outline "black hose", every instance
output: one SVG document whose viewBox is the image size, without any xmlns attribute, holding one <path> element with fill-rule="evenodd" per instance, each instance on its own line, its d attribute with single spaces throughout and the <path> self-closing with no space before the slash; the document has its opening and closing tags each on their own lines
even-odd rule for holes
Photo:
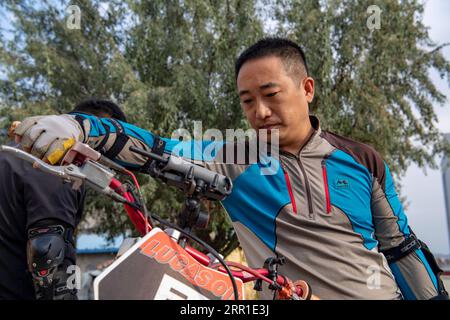
<svg viewBox="0 0 450 320">
<path fill-rule="evenodd" d="M 154 223 L 150 214 L 149 216 L 147 209 L 144 198 L 141 191 L 138 187 L 133 188 L 134 184 L 131 183 L 131 181 L 128 181 L 128 190 L 132 195 L 133 197 L 139 201 L 140 204 L 141 205 L 133 208 L 140 210 L 144 214 L 146 221 L 148 220 L 150 221 L 150 225 L 153 227 Z M 136 196 L 135 192 L 136 190 L 137 194 Z M 130 204 L 132 203 L 128 203 L 126 204 Z M 146 227 L 146 231 L 147 233 L 147 229 Z"/>
<path fill-rule="evenodd" d="M 181 228 L 163 219 L 156 215 L 151 214 L 151 217 L 155 220 L 166 226 L 177 230 L 187 237 L 193 240 L 198 243 L 211 253 L 224 267 L 232 283 L 235 301 L 239 299 L 239 294 L 236 282 L 234 277 L 229 267 L 216 250 L 199 238 L 185 231 Z M 140 210 L 139 206 L 133 203 L 127 201 L 126 203 L 136 209 Z"/>
<path fill-rule="evenodd" d="M 220 256 L 218 252 L 202 240 L 196 236 L 192 235 L 185 231 L 181 228 L 167 221 L 162 219 L 158 216 L 152 215 L 153 218 L 163 224 L 169 227 L 177 230 L 184 234 L 187 237 L 195 241 L 205 248 L 207 250 L 223 265 L 227 272 L 229 276 L 232 283 L 234 294 L 235 300 L 239 300 L 239 295 L 236 283 L 233 275 L 229 267 L 226 263 Z"/>
</svg>

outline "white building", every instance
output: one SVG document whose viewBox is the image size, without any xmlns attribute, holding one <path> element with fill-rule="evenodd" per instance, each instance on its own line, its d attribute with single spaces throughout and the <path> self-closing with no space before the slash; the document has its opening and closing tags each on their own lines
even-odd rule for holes
<svg viewBox="0 0 450 320">
<path fill-rule="evenodd" d="M 92 286 L 94 278 L 106 267 L 113 262 L 116 257 L 116 255 L 123 240 L 123 236 L 119 236 L 108 242 L 105 236 L 101 235 L 83 233 L 78 235 L 77 240 L 77 265 L 80 269 L 81 275 L 81 287 L 78 291 L 78 298 L 81 300 L 89 300 L 93 299 L 93 290 Z"/>
</svg>

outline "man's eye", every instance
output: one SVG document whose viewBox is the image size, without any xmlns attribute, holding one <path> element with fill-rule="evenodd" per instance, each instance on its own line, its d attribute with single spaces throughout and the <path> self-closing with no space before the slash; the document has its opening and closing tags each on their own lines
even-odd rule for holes
<svg viewBox="0 0 450 320">
<path fill-rule="evenodd" d="M 245 99 L 247 100 L 243 100 L 243 103 L 247 104 L 252 102 L 252 99 Z"/>
<path fill-rule="evenodd" d="M 273 92 L 266 95 L 268 97 L 272 97 L 276 95 L 276 94 L 280 92 Z"/>
</svg>

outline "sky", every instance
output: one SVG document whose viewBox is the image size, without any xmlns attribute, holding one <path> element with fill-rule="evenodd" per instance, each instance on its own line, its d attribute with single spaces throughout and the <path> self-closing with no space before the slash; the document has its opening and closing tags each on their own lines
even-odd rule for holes
<svg viewBox="0 0 450 320">
<path fill-rule="evenodd" d="M 426 173 L 415 165 L 411 165 L 408 169 L 406 175 L 401 181 L 402 189 L 402 195 L 406 196 L 409 204 L 406 213 L 410 224 L 417 236 L 427 243 L 432 251 L 435 253 L 450 255 L 449 240 L 449 232 L 447 226 L 447 218 L 445 212 L 445 205 L 442 174 L 441 170 L 432 170 L 427 168 Z M 429 32 L 431 39 L 438 43 L 450 43 L 450 20 L 448 16 L 450 12 L 450 0 L 428 0 L 426 3 L 423 22 L 426 26 L 430 27 Z M 439 90 L 447 96 L 447 101 L 443 106 L 437 105 L 434 107 L 438 120 L 438 128 L 445 133 L 450 133 L 450 84 L 443 80 L 435 73 L 430 73 L 433 81 Z M 450 46 L 441 50 L 447 60 L 450 60 Z M 437 158 L 437 162 L 440 166 L 441 160 Z"/>
</svg>

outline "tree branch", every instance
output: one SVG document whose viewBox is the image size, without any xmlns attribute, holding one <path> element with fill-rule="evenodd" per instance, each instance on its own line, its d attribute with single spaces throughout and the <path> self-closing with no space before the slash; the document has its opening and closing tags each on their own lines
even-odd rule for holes
<svg viewBox="0 0 450 320">
<path fill-rule="evenodd" d="M 446 43 L 442 44 L 431 51 L 430 51 L 425 54 L 429 55 L 432 54 L 437 51 L 438 51 L 443 48 L 450 45 L 450 43 Z"/>
</svg>

